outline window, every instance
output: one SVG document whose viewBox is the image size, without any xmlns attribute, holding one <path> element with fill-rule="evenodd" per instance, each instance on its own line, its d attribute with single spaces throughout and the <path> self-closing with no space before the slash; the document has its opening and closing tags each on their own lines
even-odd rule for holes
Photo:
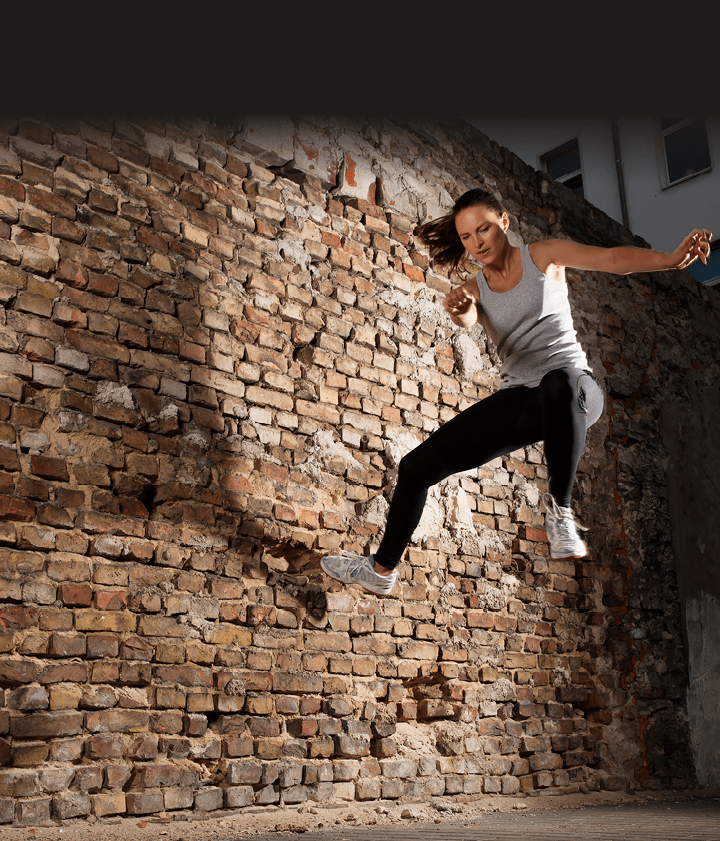
<svg viewBox="0 0 720 841">
<path fill-rule="evenodd" d="M 675 184 L 711 169 L 711 162 L 706 127 L 704 118 L 688 118 L 670 117 L 659 120 L 664 149 L 668 186 Z"/>
<path fill-rule="evenodd" d="M 564 184 L 580 196 L 584 198 L 584 193 L 579 146 L 577 139 L 575 139 L 547 153 L 541 157 L 547 172 L 553 176 L 557 181 Z"/>
<path fill-rule="evenodd" d="M 707 265 L 697 260 L 688 269 L 698 282 L 708 286 L 715 286 L 720 284 L 720 241 L 712 243 Z"/>
</svg>

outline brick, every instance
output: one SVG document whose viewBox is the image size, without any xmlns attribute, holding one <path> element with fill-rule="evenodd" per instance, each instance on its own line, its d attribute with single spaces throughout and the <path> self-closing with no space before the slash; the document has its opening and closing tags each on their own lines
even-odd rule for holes
<svg viewBox="0 0 720 841">
<path fill-rule="evenodd" d="M 132 518 L 115 516 L 93 512 L 83 512 L 77 518 L 76 525 L 79 529 L 91 533 L 100 533 L 119 534 L 138 537 L 144 537 L 145 530 L 143 523 Z"/>
<path fill-rule="evenodd" d="M 78 631 L 95 631 L 132 632 L 136 630 L 137 619 L 133 614 L 122 612 L 106 612 L 99 610 L 81 610 L 76 613 L 76 620 L 75 624 Z"/>
<path fill-rule="evenodd" d="M 176 787 L 174 788 L 164 789 L 163 794 L 165 810 L 186 809 L 192 808 L 194 801 L 194 793 L 191 788 Z"/>
<path fill-rule="evenodd" d="M 122 792 L 91 794 L 92 813 L 97 817 L 104 817 L 110 815 L 123 815 L 126 811 L 126 795 Z"/>
<path fill-rule="evenodd" d="M 69 792 L 53 796 L 53 803 L 52 807 L 54 816 L 61 820 L 86 816 L 91 813 L 91 800 L 89 795 L 76 792 Z"/>
<path fill-rule="evenodd" d="M 21 801 L 16 804 L 15 814 L 16 824 L 19 826 L 33 826 L 49 822 L 51 815 L 52 798 L 48 797 L 41 797 L 30 800 Z"/>
<path fill-rule="evenodd" d="M 136 710 L 127 710 L 111 709 L 87 713 L 86 718 L 86 727 L 89 732 L 100 733 L 104 732 L 115 733 L 134 733 L 148 730 L 150 718 L 147 712 Z"/>
<path fill-rule="evenodd" d="M 39 455 L 33 455 L 31 458 L 31 469 L 34 474 L 53 480 L 62 481 L 69 481 L 69 475 L 66 464 L 65 459 Z"/>
<path fill-rule="evenodd" d="M 124 753 L 124 742 L 122 736 L 109 734 L 93 736 L 86 741 L 85 748 L 85 754 L 88 758 L 97 760 L 116 759 L 122 758 Z M 106 774 L 110 773 L 108 769 Z"/>
<path fill-rule="evenodd" d="M 150 792 L 128 792 L 126 795 L 126 807 L 128 815 L 140 815 L 158 813 L 164 811 L 164 802 L 162 792 L 158 791 L 152 791 Z"/>
<path fill-rule="evenodd" d="M 41 785 L 45 793 L 50 793 L 68 790 L 72 782 L 75 772 L 73 768 L 49 768 L 40 772 L 39 776 Z"/>
<path fill-rule="evenodd" d="M 36 712 L 11 721 L 10 733 L 16 738 L 29 739 L 44 739 L 75 735 L 82 732 L 83 716 L 81 712 Z"/>
<path fill-rule="evenodd" d="M 66 682 L 71 682 L 84 683 L 88 678 L 89 669 L 85 663 L 72 661 L 67 663 L 61 663 L 48 665 L 44 667 L 38 675 L 38 679 L 41 683 L 48 684 Z"/>
<path fill-rule="evenodd" d="M 83 635 L 55 633 L 51 636 L 50 655 L 57 657 L 84 657 L 86 653 L 87 645 L 86 639 Z"/>
</svg>

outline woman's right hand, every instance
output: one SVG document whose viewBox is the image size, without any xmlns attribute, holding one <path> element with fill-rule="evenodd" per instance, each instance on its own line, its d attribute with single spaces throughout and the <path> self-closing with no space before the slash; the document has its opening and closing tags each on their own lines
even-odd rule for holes
<svg viewBox="0 0 720 841">
<path fill-rule="evenodd" d="M 454 289 L 447 295 L 443 301 L 443 306 L 450 316 L 451 320 L 458 326 L 465 328 L 473 327 L 478 318 L 477 301 L 465 284 Z"/>
<path fill-rule="evenodd" d="M 444 299 L 443 304 L 446 311 L 451 315 L 462 315 L 467 313 L 476 301 L 463 285 L 452 290 Z"/>
<path fill-rule="evenodd" d="M 710 253 L 710 244 L 712 237 L 712 233 L 706 228 L 695 228 L 685 237 L 677 248 L 668 255 L 672 263 L 670 268 L 679 269 L 685 268 L 698 259 L 706 266 Z"/>
</svg>

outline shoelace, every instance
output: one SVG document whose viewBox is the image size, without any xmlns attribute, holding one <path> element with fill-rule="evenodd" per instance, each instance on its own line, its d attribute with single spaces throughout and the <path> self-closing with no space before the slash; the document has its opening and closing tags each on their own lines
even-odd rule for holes
<svg viewBox="0 0 720 841">
<path fill-rule="evenodd" d="M 579 529 L 583 531 L 588 531 L 588 528 L 582 525 L 576 521 L 572 511 L 564 512 L 557 504 L 554 498 L 549 494 L 545 494 L 542 500 L 547 512 L 552 515 L 557 523 L 562 523 L 566 528 L 569 520 Z M 549 498 L 550 504 L 547 503 Z"/>
<path fill-rule="evenodd" d="M 347 552 L 346 550 L 341 550 L 341 556 L 347 559 L 346 571 L 348 575 L 352 575 L 357 570 L 364 564 L 366 559 L 362 556 L 358 556 L 354 553 Z"/>
<path fill-rule="evenodd" d="M 556 516 L 555 525 L 557 532 L 556 537 L 559 548 L 563 551 L 571 550 L 576 546 L 579 539 L 576 529 L 587 531 L 587 528 L 575 522 L 572 514 L 565 514 L 561 512 Z"/>
<path fill-rule="evenodd" d="M 565 544 L 572 543 L 576 537 L 576 533 L 574 529 L 577 525 L 574 521 L 572 517 L 566 517 L 560 516 L 556 521 L 556 525 L 559 541 Z"/>
</svg>

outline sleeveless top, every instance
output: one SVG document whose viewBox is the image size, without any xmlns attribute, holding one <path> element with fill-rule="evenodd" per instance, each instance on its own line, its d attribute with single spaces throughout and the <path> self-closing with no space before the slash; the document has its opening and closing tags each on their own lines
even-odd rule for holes
<svg viewBox="0 0 720 841">
<path fill-rule="evenodd" d="M 557 368 L 574 367 L 590 371 L 586 355 L 577 340 L 571 314 L 567 283 L 550 279 L 535 266 L 526 244 L 521 249 L 523 273 L 520 282 L 508 292 L 496 293 L 490 289 L 481 270 L 476 277 L 480 300 L 479 322 L 494 344 L 501 361 L 501 388 L 520 386 L 536 387 L 546 373 Z"/>
</svg>

